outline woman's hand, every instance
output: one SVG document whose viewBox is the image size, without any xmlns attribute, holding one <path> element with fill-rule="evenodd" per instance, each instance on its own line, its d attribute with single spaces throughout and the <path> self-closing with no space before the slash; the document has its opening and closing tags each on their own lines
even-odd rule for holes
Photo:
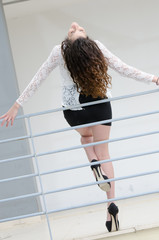
<svg viewBox="0 0 159 240">
<path fill-rule="evenodd" d="M 159 85 L 159 77 L 155 76 L 154 77 L 152 81 L 155 83 L 157 84 L 155 85 Z"/>
<path fill-rule="evenodd" d="M 0 119 L 4 119 L 1 124 L 2 127 L 5 123 L 6 122 L 7 122 L 6 125 L 7 128 L 11 120 L 11 125 L 12 127 L 15 118 L 18 112 L 18 110 L 20 106 L 16 101 L 12 107 L 11 107 L 7 113 L 1 116 L 0 115 Z"/>
</svg>

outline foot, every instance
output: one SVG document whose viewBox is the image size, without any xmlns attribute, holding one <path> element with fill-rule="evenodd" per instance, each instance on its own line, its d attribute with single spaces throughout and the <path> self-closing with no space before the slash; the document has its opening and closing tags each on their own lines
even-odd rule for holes
<svg viewBox="0 0 159 240">
<path fill-rule="evenodd" d="M 118 214 L 119 210 L 117 206 L 113 203 L 111 203 L 108 208 L 108 212 L 106 224 L 106 227 L 109 232 L 116 231 L 120 230 L 119 229 L 119 225 Z"/>
<path fill-rule="evenodd" d="M 91 168 L 94 173 L 96 180 L 96 181 L 100 181 L 107 180 L 108 178 L 107 176 L 103 175 L 101 168 L 101 165 L 99 164 L 95 165 L 92 165 Z M 101 183 L 97 185 L 102 189 L 102 190 L 106 192 L 110 191 L 111 186 L 110 182 L 104 182 L 106 183 Z M 97 160 L 93 159 L 91 162 L 91 163 L 95 162 L 99 162 Z"/>
</svg>

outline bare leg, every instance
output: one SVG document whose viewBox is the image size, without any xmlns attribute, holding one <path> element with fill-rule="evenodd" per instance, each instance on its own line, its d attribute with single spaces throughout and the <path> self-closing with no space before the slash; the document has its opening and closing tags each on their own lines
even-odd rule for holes
<svg viewBox="0 0 159 240">
<path fill-rule="evenodd" d="M 81 142 L 82 144 L 86 144 L 93 143 L 93 140 L 92 129 L 88 127 L 86 128 L 77 129 L 78 133 L 79 132 L 81 136 Z M 94 159 L 97 159 L 98 160 L 93 146 L 88 147 L 84 148 L 85 151 L 87 155 L 88 159 L 90 162 Z"/>
<path fill-rule="evenodd" d="M 81 137 L 81 143 L 84 144 L 100 141 L 109 139 L 110 131 L 110 126 L 100 125 L 96 126 L 94 126 L 87 128 L 78 129 L 77 131 L 80 133 Z M 102 160 L 109 159 L 110 158 L 109 154 L 108 145 L 107 143 L 103 144 L 84 148 L 86 153 L 89 160 L 90 161 L 92 161 L 94 159 L 98 160 Z M 101 164 L 101 167 L 104 174 L 109 178 L 113 178 L 114 176 L 114 171 L 113 167 L 112 162 L 107 163 Z M 111 189 L 110 191 L 106 193 L 108 199 L 116 197 L 115 196 L 115 183 L 113 182 L 111 182 Z M 107 217 L 107 221 L 111 220 L 110 219 L 110 215 L 108 213 Z M 109 205 L 111 203 L 108 203 L 108 207 Z"/>
<path fill-rule="evenodd" d="M 110 126 L 103 125 L 99 125 L 97 126 L 93 126 L 92 129 L 93 137 L 93 141 L 96 142 L 104 140 L 108 140 L 110 135 Z M 96 145 L 94 146 L 94 150 L 98 160 L 103 160 L 110 159 L 108 145 L 108 143 L 103 143 L 105 144 Z M 108 178 L 114 178 L 114 170 L 112 162 L 107 162 L 109 163 L 105 163 L 101 164 L 102 171 L 103 171 Z M 107 198 L 110 199 L 115 197 L 115 182 L 111 182 L 111 187 L 110 191 L 105 194 L 107 194 Z M 108 213 L 107 218 L 108 222 L 110 220 L 110 216 Z M 111 202 L 107 204 L 109 206 Z"/>
</svg>

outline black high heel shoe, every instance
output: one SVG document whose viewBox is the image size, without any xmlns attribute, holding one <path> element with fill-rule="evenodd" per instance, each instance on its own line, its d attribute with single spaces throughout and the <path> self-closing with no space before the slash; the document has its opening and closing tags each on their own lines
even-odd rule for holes
<svg viewBox="0 0 159 240">
<path fill-rule="evenodd" d="M 111 216 L 111 221 L 106 221 L 106 227 L 109 232 L 118 231 L 119 229 L 119 222 L 117 214 L 118 214 L 119 210 L 117 206 L 113 203 L 112 202 L 108 208 L 108 211 Z"/>
<path fill-rule="evenodd" d="M 107 180 L 108 178 L 108 177 L 102 174 L 101 170 L 101 166 L 102 165 L 99 164 L 91 166 L 91 168 L 95 175 L 96 179 L 96 181 L 100 181 Z M 98 185 L 102 190 L 107 192 L 110 191 L 111 186 L 110 182 L 107 182 L 99 184 Z M 99 162 L 97 160 L 93 159 L 91 162 L 91 163 L 95 162 Z"/>
</svg>

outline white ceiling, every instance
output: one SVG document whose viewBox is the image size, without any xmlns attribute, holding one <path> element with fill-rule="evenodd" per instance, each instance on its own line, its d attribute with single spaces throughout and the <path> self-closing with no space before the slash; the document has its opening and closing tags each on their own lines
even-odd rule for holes
<svg viewBox="0 0 159 240">
<path fill-rule="evenodd" d="M 20 3 L 5 5 L 4 8 L 7 21 L 9 20 L 16 19 L 23 17 L 27 15 L 34 15 L 39 12 L 45 19 L 51 16 L 51 20 L 53 24 L 57 26 L 58 29 L 61 28 L 67 29 L 69 25 L 72 21 L 77 21 L 88 30 L 92 37 L 94 37 L 94 33 L 102 39 L 106 39 L 110 42 L 110 46 L 114 44 L 117 45 L 116 40 L 120 46 L 122 44 L 130 46 L 135 41 L 142 44 L 145 41 L 154 41 L 158 40 L 159 36 L 158 27 L 159 29 L 159 16 L 158 12 L 159 6 L 159 0 L 29 0 Z"/>
<path fill-rule="evenodd" d="M 18 17 L 39 12 L 50 10 L 52 9 L 53 10 L 57 8 L 58 9 L 61 7 L 67 6 L 67 7 L 72 5 L 84 2 L 86 2 L 86 0 L 33 0 L 23 1 L 12 4 L 14 3 L 8 5 L 4 5 L 4 8 L 8 18 L 11 18 Z M 5 0 L 3 0 L 3 3 L 5 3 Z M 11 0 L 7 0 L 7 2 L 9 1 Z"/>
</svg>

